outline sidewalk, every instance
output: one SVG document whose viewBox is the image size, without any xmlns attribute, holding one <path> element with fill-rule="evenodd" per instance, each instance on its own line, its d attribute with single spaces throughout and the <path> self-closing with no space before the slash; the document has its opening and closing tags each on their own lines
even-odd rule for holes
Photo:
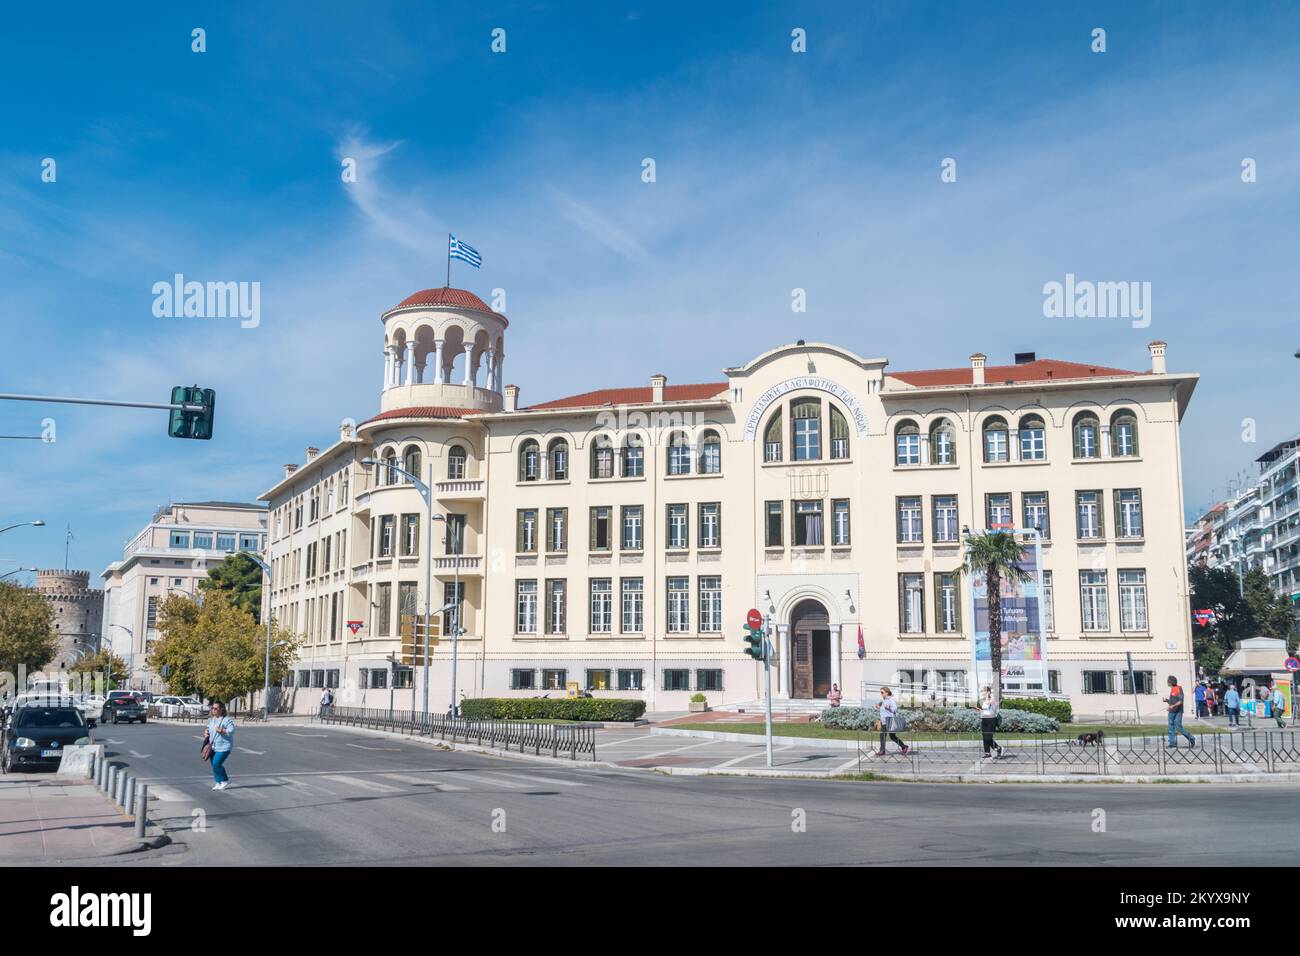
<svg viewBox="0 0 1300 956">
<path fill-rule="evenodd" d="M 93 783 L 56 779 L 53 775 L 9 774 L 0 779 L 0 861 L 7 865 L 30 863 L 54 864 L 122 854 L 163 845 L 168 839 L 154 826 L 149 826 L 144 840 L 134 836 L 134 822 L 123 815 Z"/>
</svg>

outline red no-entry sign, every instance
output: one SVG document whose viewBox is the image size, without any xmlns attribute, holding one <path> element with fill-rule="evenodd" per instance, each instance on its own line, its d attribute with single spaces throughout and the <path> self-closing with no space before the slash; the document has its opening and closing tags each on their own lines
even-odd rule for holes
<svg viewBox="0 0 1300 956">
<path fill-rule="evenodd" d="M 762 615 L 758 609 L 750 609 L 747 613 L 747 626 L 752 629 L 757 629 L 762 627 L 763 620 Z"/>
</svg>

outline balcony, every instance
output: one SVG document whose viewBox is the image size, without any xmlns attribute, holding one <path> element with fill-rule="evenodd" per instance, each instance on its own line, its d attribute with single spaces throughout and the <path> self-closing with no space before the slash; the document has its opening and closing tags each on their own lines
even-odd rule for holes
<svg viewBox="0 0 1300 956">
<path fill-rule="evenodd" d="M 434 572 L 440 574 L 453 573 L 458 569 L 461 574 L 480 574 L 482 570 L 483 560 L 480 555 L 434 556 Z"/>
<path fill-rule="evenodd" d="M 481 479 L 460 479 L 458 480 L 448 480 L 435 482 L 434 492 L 437 499 L 478 499 L 483 498 L 485 482 Z"/>
</svg>

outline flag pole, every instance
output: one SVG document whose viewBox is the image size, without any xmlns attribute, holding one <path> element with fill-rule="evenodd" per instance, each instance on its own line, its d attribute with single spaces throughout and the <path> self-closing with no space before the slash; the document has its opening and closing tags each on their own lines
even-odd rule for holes
<svg viewBox="0 0 1300 956">
<path fill-rule="evenodd" d="M 448 234 L 447 259 L 447 274 L 446 287 L 449 288 L 450 284 L 450 251 L 451 233 Z"/>
</svg>

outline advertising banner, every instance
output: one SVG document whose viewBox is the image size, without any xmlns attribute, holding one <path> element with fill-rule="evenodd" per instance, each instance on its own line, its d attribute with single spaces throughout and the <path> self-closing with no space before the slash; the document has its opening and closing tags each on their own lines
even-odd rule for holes
<svg viewBox="0 0 1300 956">
<path fill-rule="evenodd" d="M 1028 580 L 1016 582 L 1001 580 L 1000 603 L 1002 613 L 1001 658 L 1003 690 L 1042 692 L 1046 691 L 1047 667 L 1043 627 L 1040 554 L 1037 535 L 1015 531 L 1024 546 L 1024 554 L 1018 565 L 1029 574 Z M 992 673 L 987 582 L 982 574 L 973 574 L 970 581 L 974 615 L 974 665 L 979 689 L 991 682 Z"/>
</svg>

